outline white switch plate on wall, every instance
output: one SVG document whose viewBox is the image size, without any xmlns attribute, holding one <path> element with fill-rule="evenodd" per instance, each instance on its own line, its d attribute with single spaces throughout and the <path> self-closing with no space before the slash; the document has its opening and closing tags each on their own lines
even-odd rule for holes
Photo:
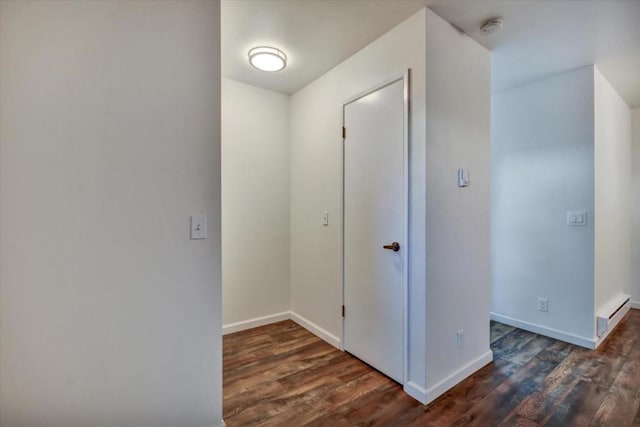
<svg viewBox="0 0 640 427">
<path fill-rule="evenodd" d="M 469 174 L 467 170 L 465 169 L 458 169 L 458 187 L 467 187 L 469 184 Z"/>
<path fill-rule="evenodd" d="M 206 239 L 206 231 L 207 217 L 204 215 L 191 215 L 191 227 L 190 236 L 191 240 Z"/>
<path fill-rule="evenodd" d="M 574 210 L 572 211 L 567 211 L 566 221 L 568 226 L 587 226 L 587 210 Z"/>
</svg>

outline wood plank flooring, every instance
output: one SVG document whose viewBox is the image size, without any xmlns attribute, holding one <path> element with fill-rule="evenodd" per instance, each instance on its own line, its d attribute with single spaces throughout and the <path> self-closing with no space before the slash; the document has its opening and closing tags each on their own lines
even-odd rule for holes
<svg viewBox="0 0 640 427">
<path fill-rule="evenodd" d="M 286 321 L 224 336 L 224 419 L 228 427 L 239 426 L 424 426 L 429 427 L 452 426 L 640 426 L 640 311 L 633 310 L 596 352 L 493 322 L 491 326 L 491 346 L 494 353 L 494 361 L 429 405 L 421 405 L 404 393 L 399 385 L 355 358 L 334 348 L 291 321 Z"/>
</svg>

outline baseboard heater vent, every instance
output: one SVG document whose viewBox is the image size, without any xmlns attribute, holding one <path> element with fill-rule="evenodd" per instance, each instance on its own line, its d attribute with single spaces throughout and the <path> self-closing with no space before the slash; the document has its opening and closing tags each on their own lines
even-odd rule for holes
<svg viewBox="0 0 640 427">
<path fill-rule="evenodd" d="M 609 305 L 607 310 L 597 316 L 597 336 L 600 337 L 604 336 L 610 328 L 615 326 L 630 307 L 630 298 L 626 295 L 621 303 L 614 303 L 613 305 Z"/>
</svg>

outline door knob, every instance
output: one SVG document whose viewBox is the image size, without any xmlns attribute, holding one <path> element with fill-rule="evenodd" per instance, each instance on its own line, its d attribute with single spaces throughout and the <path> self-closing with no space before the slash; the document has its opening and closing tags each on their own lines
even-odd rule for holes
<svg viewBox="0 0 640 427">
<path fill-rule="evenodd" d="M 384 245 L 383 248 L 386 249 L 393 250 L 394 252 L 398 252 L 400 249 L 400 244 L 397 242 L 393 242 L 392 244 L 388 245 Z"/>
</svg>

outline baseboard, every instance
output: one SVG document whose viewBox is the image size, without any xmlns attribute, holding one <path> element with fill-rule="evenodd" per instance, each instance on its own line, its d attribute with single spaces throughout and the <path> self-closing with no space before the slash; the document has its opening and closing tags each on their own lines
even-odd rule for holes
<svg viewBox="0 0 640 427">
<path fill-rule="evenodd" d="M 489 350 L 449 376 L 442 380 L 432 387 L 426 390 L 424 402 L 425 404 L 431 402 L 462 381 L 478 370 L 485 366 L 493 361 L 493 352 Z"/>
<path fill-rule="evenodd" d="M 640 309 L 640 301 L 633 301 L 629 302 L 631 303 L 631 308 L 634 309 Z"/>
<path fill-rule="evenodd" d="M 629 312 L 631 308 L 631 304 L 627 303 L 610 319 L 609 324 L 607 330 L 604 335 L 597 339 L 595 347 L 597 348 L 610 334 L 614 330 L 625 315 Z"/>
<path fill-rule="evenodd" d="M 332 334 L 309 320 L 292 311 L 289 318 L 301 326 L 322 339 L 337 348 L 341 350 L 340 343 L 340 338 Z"/>
<path fill-rule="evenodd" d="M 269 324 L 281 321 L 290 319 L 291 318 L 289 310 L 288 312 L 283 312 L 269 315 L 246 320 L 225 325 L 223 325 L 223 335 L 224 335 Z"/>
<path fill-rule="evenodd" d="M 408 381 L 404 386 L 404 391 L 410 396 L 418 401 L 423 404 L 427 404 L 427 392 L 425 388 L 419 385 L 412 381 Z"/>
<path fill-rule="evenodd" d="M 521 329 L 573 344 L 591 349 L 596 349 L 596 340 L 593 338 L 587 338 L 577 335 L 532 323 L 524 321 L 507 316 L 491 312 L 490 315 L 491 320 L 506 324 Z"/>
<path fill-rule="evenodd" d="M 311 321 L 296 313 L 291 311 L 284 312 L 255 318 L 244 321 L 223 325 L 223 335 L 232 333 L 290 319 L 309 331 L 340 350 L 340 338 L 332 334 Z"/>
</svg>

